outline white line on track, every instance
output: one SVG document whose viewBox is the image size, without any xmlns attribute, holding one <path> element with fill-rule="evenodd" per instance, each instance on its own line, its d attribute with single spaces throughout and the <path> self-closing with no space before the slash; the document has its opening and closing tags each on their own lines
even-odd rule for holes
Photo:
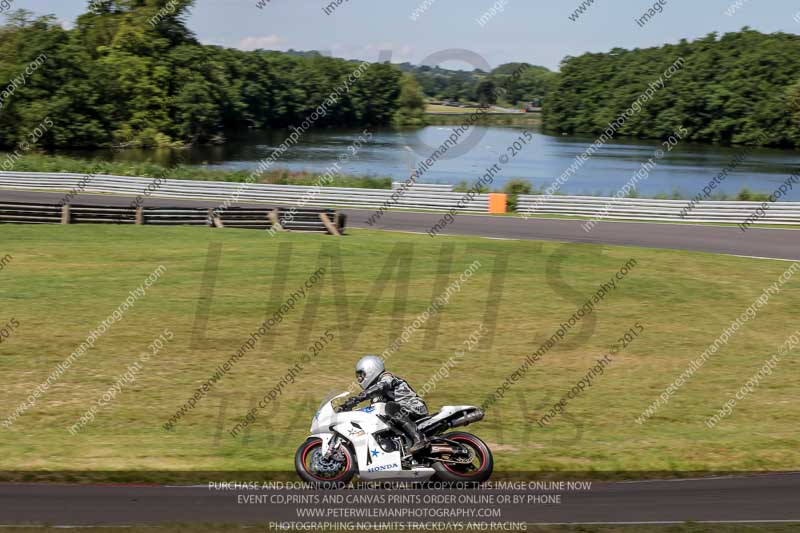
<svg viewBox="0 0 800 533">
<path fill-rule="evenodd" d="M 774 258 L 769 257 L 751 256 L 741 255 L 729 254 L 724 255 L 731 255 L 735 257 L 754 259 L 770 260 L 781 261 L 793 262 L 800 261 L 800 259 L 796 259 Z"/>
</svg>

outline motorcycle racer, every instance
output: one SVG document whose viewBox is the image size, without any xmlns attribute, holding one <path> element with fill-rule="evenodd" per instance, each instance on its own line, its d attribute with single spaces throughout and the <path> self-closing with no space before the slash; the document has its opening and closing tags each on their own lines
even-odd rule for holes
<svg viewBox="0 0 800 533">
<path fill-rule="evenodd" d="M 364 391 L 347 399 L 342 406 L 342 410 L 349 410 L 368 399 L 373 402 L 386 402 L 386 411 L 396 425 L 400 429 L 413 441 L 408 451 L 412 454 L 426 448 L 429 444 L 426 438 L 418 429 L 415 420 L 428 416 L 428 410 L 424 402 L 416 393 L 407 381 L 386 371 L 383 361 L 380 357 L 373 355 L 366 355 L 359 360 L 356 365 L 356 379 Z"/>
</svg>

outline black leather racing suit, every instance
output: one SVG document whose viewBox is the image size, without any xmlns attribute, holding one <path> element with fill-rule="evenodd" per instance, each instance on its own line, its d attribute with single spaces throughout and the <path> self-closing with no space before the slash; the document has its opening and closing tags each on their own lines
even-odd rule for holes
<svg viewBox="0 0 800 533">
<path fill-rule="evenodd" d="M 349 409 L 360 403 L 369 399 L 374 403 L 379 402 L 386 402 L 386 412 L 398 427 L 404 431 L 412 440 L 413 444 L 411 450 L 416 451 L 424 447 L 427 441 L 424 436 L 418 429 L 414 421 L 428 415 L 427 407 L 423 401 L 405 380 L 385 371 L 373 385 L 357 395 L 350 398 L 345 402 L 344 407 Z"/>
<path fill-rule="evenodd" d="M 388 404 L 394 403 L 398 404 L 399 409 L 406 412 L 413 419 L 418 419 L 428 415 L 427 407 L 423 401 L 405 380 L 388 372 L 384 372 L 373 385 L 357 395 L 346 400 L 353 405 L 370 399 L 372 403 L 381 402 L 387 403 L 387 411 L 391 416 L 393 409 Z"/>
</svg>

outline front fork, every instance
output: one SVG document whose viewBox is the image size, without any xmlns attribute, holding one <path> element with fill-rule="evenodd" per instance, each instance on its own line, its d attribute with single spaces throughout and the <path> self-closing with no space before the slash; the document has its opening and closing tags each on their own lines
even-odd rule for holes
<svg viewBox="0 0 800 533">
<path fill-rule="evenodd" d="M 323 449 L 324 451 L 323 456 L 325 460 L 330 460 L 336 457 L 337 454 L 339 454 L 339 447 L 342 441 L 341 437 L 337 434 L 334 434 L 327 443 L 327 447 L 323 444 Z"/>
<path fill-rule="evenodd" d="M 345 441 L 343 437 L 337 434 L 333 434 L 327 441 L 327 447 L 324 439 L 322 448 L 323 454 L 323 460 L 328 461 L 333 461 L 342 462 L 345 460 L 345 456 L 341 451 L 341 447 Z"/>
</svg>

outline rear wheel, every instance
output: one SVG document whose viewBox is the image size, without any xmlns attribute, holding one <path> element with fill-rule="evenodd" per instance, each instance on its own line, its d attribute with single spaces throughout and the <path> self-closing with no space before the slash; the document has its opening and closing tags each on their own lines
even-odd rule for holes
<svg viewBox="0 0 800 533">
<path fill-rule="evenodd" d="M 483 441 L 474 435 L 464 432 L 453 432 L 440 437 L 456 442 L 463 448 L 458 453 L 438 456 L 442 461 L 434 461 L 431 466 L 436 472 L 436 478 L 441 481 L 452 482 L 463 482 L 482 483 L 489 479 L 493 470 L 493 457 L 489 448 Z"/>
<path fill-rule="evenodd" d="M 431 466 L 436 472 L 436 478 L 441 481 L 458 482 L 482 483 L 488 479 L 494 469 L 494 459 L 491 451 L 484 441 L 472 434 L 461 431 L 442 435 L 442 438 L 454 441 L 461 445 L 462 449 L 459 453 L 438 456 L 446 461 L 434 461 Z"/>
<path fill-rule="evenodd" d="M 317 485 L 334 487 L 347 484 L 356 473 L 356 464 L 352 453 L 348 447 L 344 445 L 339 446 L 337 456 L 327 459 L 322 454 L 322 440 L 318 438 L 309 438 L 298 449 L 295 455 L 295 467 L 299 476 L 303 481 Z"/>
</svg>

